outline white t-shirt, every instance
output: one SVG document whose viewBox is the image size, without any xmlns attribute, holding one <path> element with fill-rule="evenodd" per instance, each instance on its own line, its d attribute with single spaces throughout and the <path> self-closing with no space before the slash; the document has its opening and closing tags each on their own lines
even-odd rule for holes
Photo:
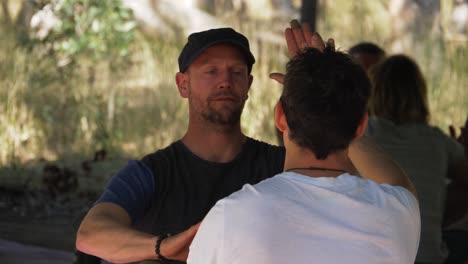
<svg viewBox="0 0 468 264">
<path fill-rule="evenodd" d="M 420 205 L 421 217 L 421 239 L 416 261 L 427 263 L 443 263 L 448 254 L 446 247 L 442 240 L 442 224 L 446 192 L 447 179 L 449 170 L 465 159 L 463 146 L 446 135 L 440 129 L 421 123 L 414 123 L 397 125 L 389 120 L 376 117 L 370 117 L 366 133 L 386 151 L 401 167 L 407 174 L 416 188 Z"/>
<path fill-rule="evenodd" d="M 291 172 L 284 172 L 254 186 L 246 185 L 241 190 L 218 202 L 211 210 L 203 221 L 190 247 L 188 263 L 195 264 L 234 263 L 245 264 L 252 263 L 259 264 L 286 263 L 344 263 L 395 264 L 414 263 L 419 241 L 420 227 L 420 220 L 418 202 L 410 192 L 403 188 L 384 184 L 380 185 L 368 180 L 347 174 L 334 178 L 328 177 L 314 178 Z"/>
</svg>

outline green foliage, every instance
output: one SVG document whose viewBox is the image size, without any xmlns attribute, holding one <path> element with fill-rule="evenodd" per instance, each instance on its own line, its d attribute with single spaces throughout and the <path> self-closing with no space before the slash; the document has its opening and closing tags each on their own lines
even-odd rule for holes
<svg viewBox="0 0 468 264">
<path fill-rule="evenodd" d="M 131 10 L 123 6 L 120 0 L 103 1 L 99 0 L 53 0 L 45 7 L 52 11 L 57 21 L 47 35 L 42 41 L 51 52 L 59 57 L 59 63 L 62 65 L 85 58 L 93 62 L 102 61 L 107 61 L 112 62 L 111 67 L 117 67 L 129 54 L 129 46 L 134 39 L 136 24 Z"/>
<path fill-rule="evenodd" d="M 44 38 L 37 37 L 32 49 L 23 48 L 11 30 L 0 27 L 0 154 L 0 167 L 42 158 L 49 160 L 66 159 L 89 159 L 97 149 L 105 148 L 110 155 L 137 157 L 163 147 L 182 136 L 186 128 L 188 116 L 187 101 L 180 98 L 173 77 L 177 70 L 177 58 L 185 40 L 145 36 L 135 26 L 132 13 L 120 5 L 120 1 L 64 0 L 44 1 L 62 23 L 53 27 Z M 270 72 L 283 72 L 288 56 L 282 37 L 289 18 L 263 22 L 254 22 L 247 20 L 226 21 L 227 25 L 236 28 L 247 35 L 257 60 L 253 69 L 254 80 L 242 118 L 242 129 L 247 135 L 271 143 L 277 143 L 273 119 L 273 109 L 281 91 L 281 86 L 267 77 Z M 466 42 L 443 41 L 441 60 L 434 58 L 436 44 L 430 39 L 425 39 L 416 44 L 427 47 L 428 51 L 425 56 L 417 56 L 412 50 L 407 53 L 418 60 L 428 81 L 430 91 L 429 96 L 433 124 L 445 129 L 450 123 L 459 126 L 464 123 L 468 101 L 468 51 Z M 323 36 L 336 38 L 338 48 L 345 50 L 358 41 L 369 40 L 381 44 L 386 50 L 390 48 L 385 41 L 388 37 L 388 15 L 383 1 L 369 0 L 358 2 L 339 0 L 329 0 L 319 18 L 318 27 Z M 438 71 L 438 75 L 431 74 L 434 68 Z"/>
</svg>

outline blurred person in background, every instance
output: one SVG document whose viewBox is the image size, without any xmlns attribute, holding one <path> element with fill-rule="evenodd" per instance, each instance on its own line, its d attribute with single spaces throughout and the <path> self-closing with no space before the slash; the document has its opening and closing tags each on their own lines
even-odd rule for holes
<svg viewBox="0 0 468 264">
<path fill-rule="evenodd" d="M 357 63 L 361 65 L 367 72 L 375 65 L 380 62 L 385 58 L 386 54 L 384 50 L 376 44 L 369 42 L 360 42 L 350 48 L 348 52 L 354 59 Z"/>
<path fill-rule="evenodd" d="M 440 129 L 429 124 L 429 112 L 426 82 L 416 62 L 404 55 L 395 55 L 389 57 L 369 71 L 372 84 L 372 93 L 369 105 L 370 116 L 366 134 L 380 144 L 406 172 L 415 185 L 419 197 L 421 213 L 421 238 L 416 263 L 464 263 L 468 253 L 468 233 L 460 228 L 449 230 L 442 229 L 447 187 L 447 181 L 467 191 L 468 187 L 468 163 L 466 154 L 468 149 L 468 144 L 465 139 L 464 146 L 443 133 Z M 465 199 L 457 203 L 467 203 Z M 445 242 L 451 247 L 448 249 Z M 466 126 L 463 132 L 467 132 Z"/>
</svg>

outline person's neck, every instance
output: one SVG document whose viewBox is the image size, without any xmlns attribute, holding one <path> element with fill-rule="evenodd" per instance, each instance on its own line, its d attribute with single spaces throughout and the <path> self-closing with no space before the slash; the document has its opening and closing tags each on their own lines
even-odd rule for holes
<svg viewBox="0 0 468 264">
<path fill-rule="evenodd" d="M 240 124 L 228 128 L 219 126 L 217 127 L 202 125 L 198 126 L 189 124 L 189 127 L 187 132 L 181 140 L 188 149 L 197 156 L 202 159 L 213 162 L 224 163 L 232 161 L 240 152 L 247 138 L 241 131 Z"/>
<path fill-rule="evenodd" d="M 347 156 L 346 150 L 337 151 L 328 155 L 326 159 L 321 160 L 317 159 L 314 153 L 308 150 L 296 146 L 292 147 L 286 148 L 286 153 L 284 169 L 285 171 L 289 171 L 312 177 L 336 177 L 344 173 L 356 174 L 356 170 Z"/>
</svg>

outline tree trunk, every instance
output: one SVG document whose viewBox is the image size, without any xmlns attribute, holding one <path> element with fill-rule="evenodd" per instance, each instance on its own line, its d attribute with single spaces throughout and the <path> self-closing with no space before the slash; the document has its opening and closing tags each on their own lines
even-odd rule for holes
<svg viewBox="0 0 468 264">
<path fill-rule="evenodd" d="M 32 0 L 23 0 L 20 11 L 19 12 L 15 23 L 15 27 L 17 31 L 21 33 L 25 33 L 29 32 L 31 19 L 34 13 L 34 1 Z"/>
<path fill-rule="evenodd" d="M 316 31 L 316 27 L 317 9 L 317 1 L 319 0 L 302 0 L 301 13 L 301 22 L 307 22 L 310 26 L 312 31 Z"/>
<path fill-rule="evenodd" d="M 3 18 L 4 22 L 8 29 L 12 24 L 11 16 L 10 14 L 8 6 L 8 0 L 2 0 L 1 4 L 2 6 Z"/>
</svg>

